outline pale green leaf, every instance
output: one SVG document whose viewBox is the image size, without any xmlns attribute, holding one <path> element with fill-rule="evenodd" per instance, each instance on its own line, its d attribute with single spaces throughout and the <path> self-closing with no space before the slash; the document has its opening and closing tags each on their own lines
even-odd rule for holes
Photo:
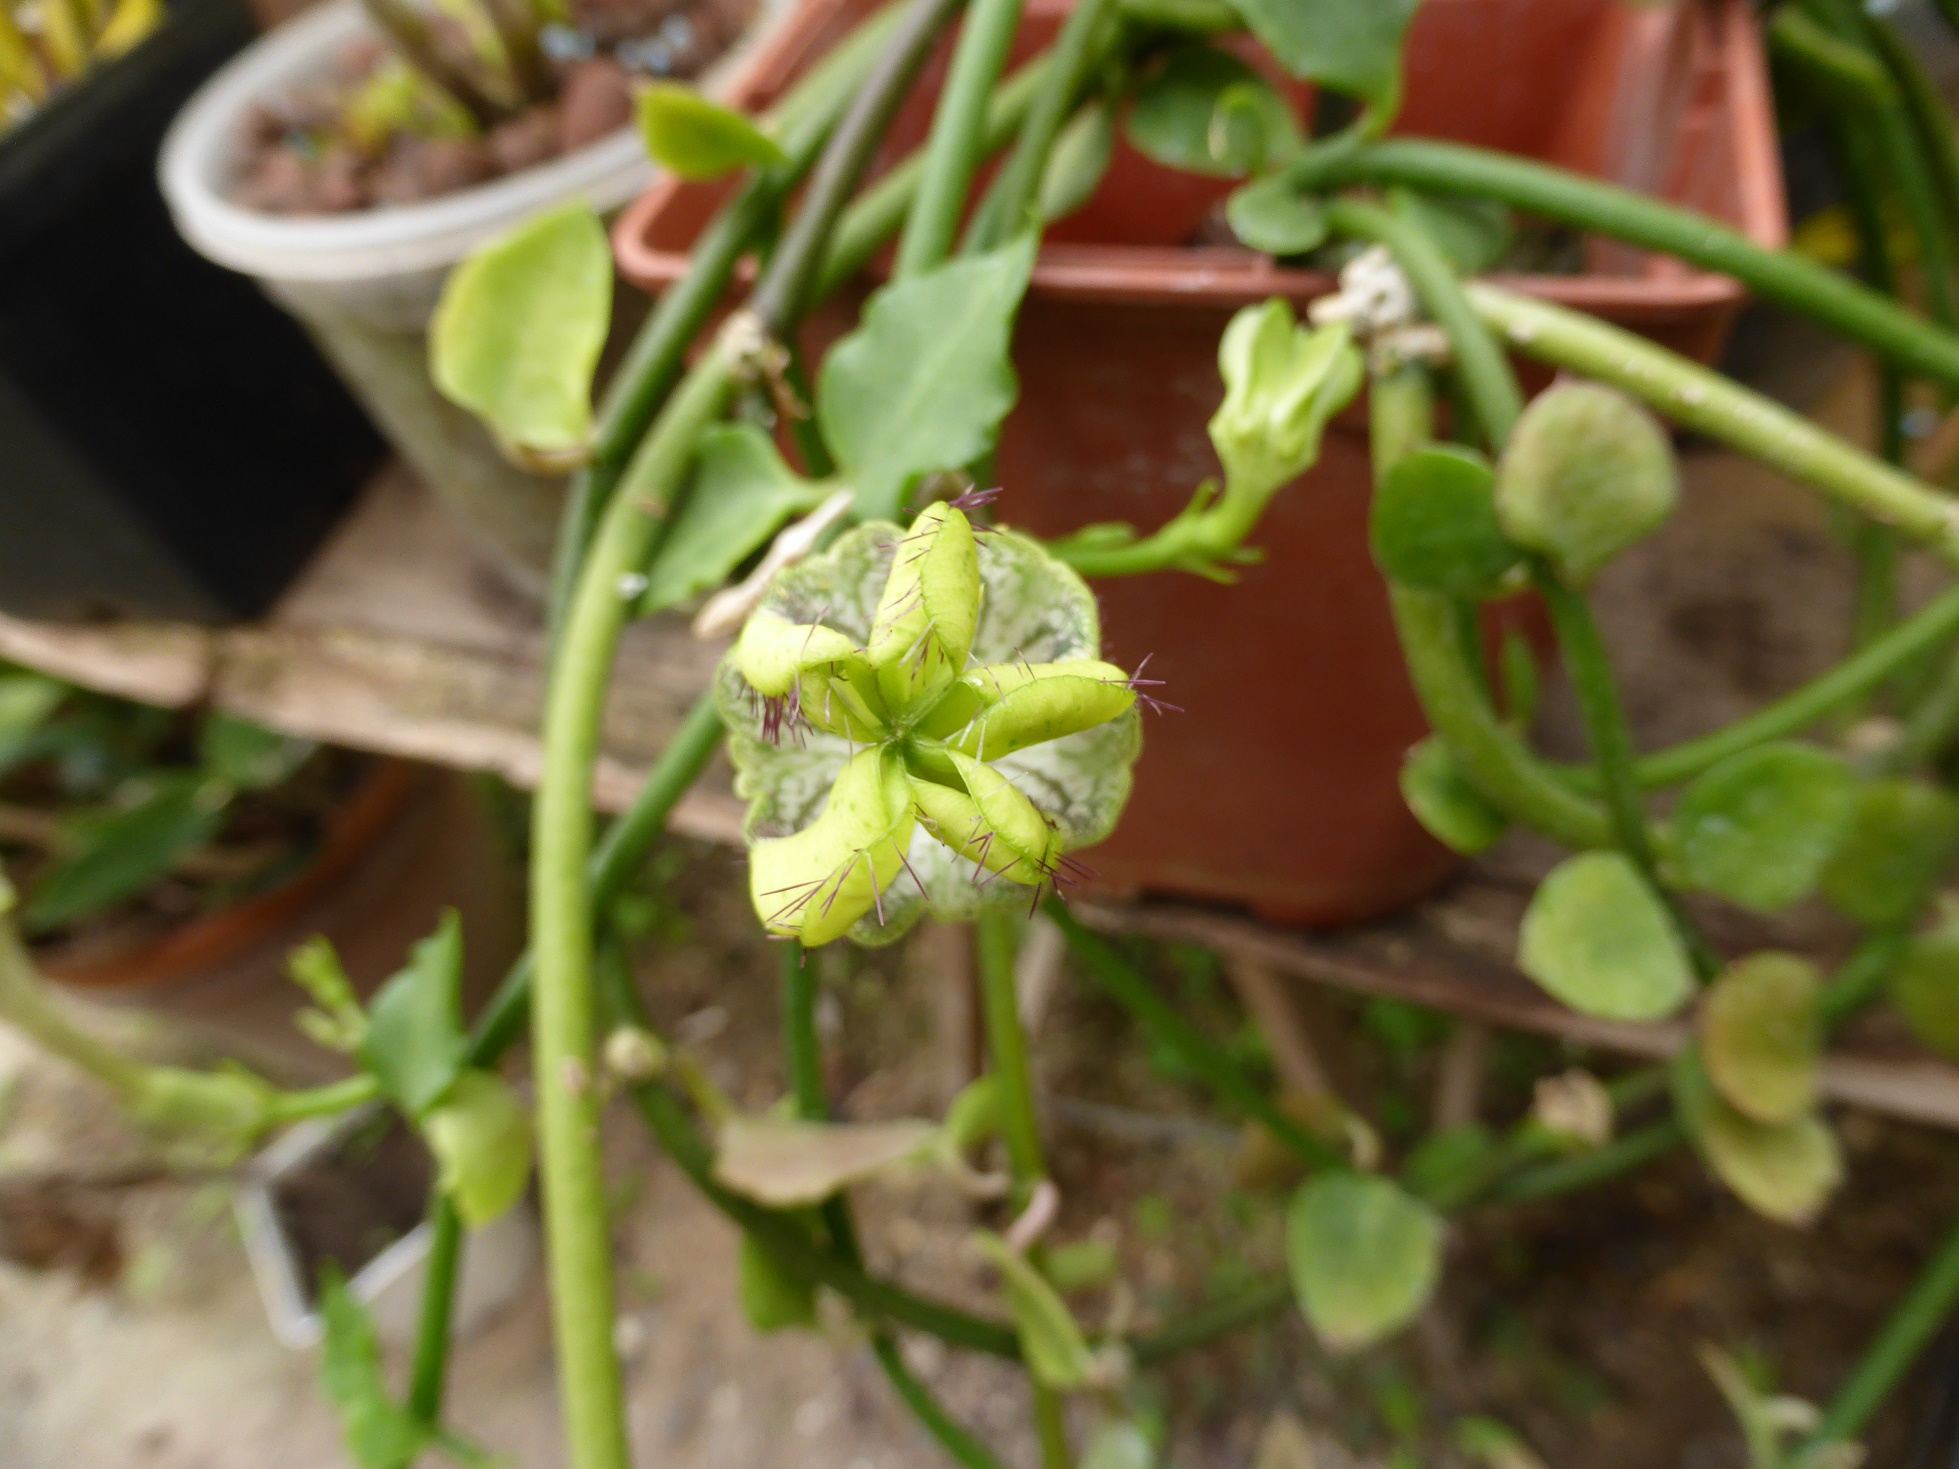
<svg viewBox="0 0 1959 1469">
<path fill-rule="evenodd" d="M 1946 793 L 1922 782 L 1891 780 L 1868 783 L 1861 789 L 1843 839 L 1821 873 L 1820 890 L 1842 913 L 1871 928 L 1906 920 L 1950 866 L 1959 843 L 1959 803 Z"/>
<path fill-rule="evenodd" d="M 1677 1011 L 1694 991 L 1693 968 L 1668 910 L 1631 862 L 1617 852 L 1589 852 L 1566 860 L 1539 887 L 1524 917 L 1519 950 L 1520 967 L 1558 1000 L 1582 1013 L 1610 1020 L 1645 1021 L 1663 1019 Z"/>
<path fill-rule="evenodd" d="M 1759 953 L 1730 964 L 1705 995 L 1699 1017 L 1703 1062 L 1712 1084 L 1731 1105 L 1757 1122 L 1791 1123 L 1814 1107 L 1824 1036 L 1818 1004 L 1822 984 L 1812 963 L 1790 954 Z"/>
<path fill-rule="evenodd" d="M 1378 1343 L 1410 1324 L 1427 1304 L 1439 1277 L 1443 1225 L 1434 1212 L 1391 1180 L 1373 1175 L 1337 1172 L 1308 1180 L 1293 1197 L 1287 1218 L 1287 1254 L 1295 1295 L 1309 1323 L 1331 1351 L 1348 1351 Z"/>
<path fill-rule="evenodd" d="M 529 1116 L 520 1099 L 500 1078 L 486 1070 L 468 1069 L 458 1074 L 441 1102 L 423 1115 L 421 1127 L 438 1164 L 440 1184 L 455 1204 L 464 1225 L 479 1229 L 504 1213 L 522 1197 L 530 1172 L 533 1145 Z"/>
<path fill-rule="evenodd" d="M 1305 194 L 1284 170 L 1261 176 L 1232 192 L 1226 203 L 1226 219 L 1237 239 L 1247 247 L 1275 257 L 1302 256 L 1323 245 L 1331 232 L 1323 204 L 1317 199 Z"/>
<path fill-rule="evenodd" d="M 738 1116 L 722 1126 L 714 1167 L 715 1181 L 733 1192 L 774 1209 L 819 1204 L 838 1193 L 878 1175 L 922 1161 L 930 1154 L 942 1134 L 937 1126 L 917 1119 L 848 1124 L 764 1116 Z"/>
<path fill-rule="evenodd" d="M 612 259 L 604 227 L 589 206 L 579 202 L 542 214 L 477 250 L 450 274 L 430 326 L 431 374 L 444 395 L 483 418 L 502 442 L 535 455 L 573 455 L 585 449 L 592 431 L 591 386 L 610 323 L 613 280 Z"/>
<path fill-rule="evenodd" d="M 1027 1369 L 1042 1385 L 1061 1391 L 1083 1387 L 1093 1378 L 1095 1365 L 1092 1351 L 1064 1301 L 1028 1260 L 996 1235 L 982 1231 L 975 1234 L 974 1245 L 999 1273 L 1017 1329 Z"/>
<path fill-rule="evenodd" d="M 1760 912 L 1775 912 L 1809 895 L 1827 863 L 1842 841 L 1857 801 L 1857 780 L 1842 760 L 1810 746 L 1779 742 L 1740 753 L 1714 766 L 1688 787 L 1673 813 L 1674 857 L 1684 882 Z"/>
<path fill-rule="evenodd" d="M 1005 664 L 973 670 L 935 707 L 924 726 L 930 732 L 950 724 L 943 737 L 957 750 L 990 761 L 1111 722 L 1133 710 L 1138 700 L 1129 675 L 1119 668 L 1093 659 L 1057 664 Z"/>
<path fill-rule="evenodd" d="M 1747 1206 L 1767 1218 L 1800 1227 L 1813 1221 L 1843 1178 L 1843 1164 L 1836 1138 L 1825 1123 L 1813 1112 L 1788 1123 L 1766 1124 L 1754 1121 L 1734 1108 L 1714 1089 L 1698 1053 L 1690 1048 L 1677 1055 L 1670 1073 L 1677 1113 L 1709 1169 Z"/>
<path fill-rule="evenodd" d="M 791 1272 L 750 1235 L 742 1235 L 739 1257 L 739 1296 L 744 1314 L 755 1331 L 766 1334 L 786 1329 L 814 1327 L 817 1321 L 815 1284 Z"/>
<path fill-rule="evenodd" d="M 703 433 L 697 448 L 697 472 L 692 488 L 669 527 L 649 574 L 649 585 L 638 606 L 642 615 L 649 615 L 721 586 L 744 561 L 764 546 L 787 520 L 814 509 L 827 495 L 828 487 L 805 479 L 787 465 L 768 436 L 752 424 L 714 425 Z"/>
<path fill-rule="evenodd" d="M 364 1064 L 379 1082 L 382 1092 L 409 1116 L 419 1118 L 442 1100 L 462 1070 L 467 1049 L 461 1009 L 463 941 L 460 917 L 453 909 L 445 912 L 434 934 L 414 945 L 408 964 L 385 984 L 372 1002 L 360 1053 Z"/>
<path fill-rule="evenodd" d="M 1219 367 L 1227 393 L 1206 428 L 1227 474 L 1226 499 L 1236 496 L 1261 501 L 1304 473 L 1317 461 L 1325 426 L 1355 398 L 1365 379 L 1365 364 L 1344 323 L 1309 330 L 1299 325 L 1289 302 L 1277 297 L 1234 314 L 1219 343 Z"/>
<path fill-rule="evenodd" d="M 671 81 L 654 81 L 639 88 L 636 112 L 642 140 L 653 162 L 689 181 L 709 181 L 746 167 L 772 167 L 787 161 L 781 147 L 744 115 L 709 100 L 690 86 Z"/>
<path fill-rule="evenodd" d="M 815 409 L 823 435 L 856 493 L 858 512 L 864 519 L 896 517 L 913 480 L 928 472 L 960 469 L 982 458 L 995 444 L 999 425 L 1018 397 L 1018 381 L 1008 354 L 1014 321 L 1032 271 L 1037 241 L 1025 234 L 999 249 L 892 282 L 870 297 L 858 328 L 831 349 L 821 372 Z"/>
<path fill-rule="evenodd" d="M 1148 1436 L 1135 1424 L 1127 1421 L 1103 1424 L 1091 1438 L 1079 1462 L 1079 1469 L 1152 1469 L 1157 1461 L 1154 1449 Z"/>
</svg>

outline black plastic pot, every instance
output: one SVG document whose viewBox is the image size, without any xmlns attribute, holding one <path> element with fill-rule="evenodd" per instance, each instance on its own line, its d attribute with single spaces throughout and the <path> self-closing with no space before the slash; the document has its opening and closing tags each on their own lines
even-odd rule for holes
<svg viewBox="0 0 1959 1469">
<path fill-rule="evenodd" d="M 299 327 L 245 279 L 206 262 L 180 240 L 154 181 L 155 159 L 166 126 L 198 84 L 254 35 L 240 0 L 182 0 L 163 27 L 128 56 L 97 71 L 0 139 L 0 609 L 21 616 L 72 618 L 116 614 L 224 622 L 264 611 L 327 534 L 383 451 L 378 436 Z"/>
</svg>

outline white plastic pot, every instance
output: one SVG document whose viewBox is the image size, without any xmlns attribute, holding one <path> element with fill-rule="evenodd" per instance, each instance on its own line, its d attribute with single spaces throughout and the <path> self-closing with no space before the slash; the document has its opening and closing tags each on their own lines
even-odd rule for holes
<svg viewBox="0 0 1959 1469">
<path fill-rule="evenodd" d="M 537 212 L 582 198 L 601 212 L 615 211 L 645 189 L 655 174 L 631 128 L 538 167 L 430 201 L 324 217 L 286 217 L 246 209 L 230 201 L 245 117 L 255 105 L 277 102 L 295 88 L 328 75 L 345 48 L 376 33 L 357 0 L 327 0 L 251 46 L 212 78 L 191 100 L 165 137 L 159 164 L 161 189 L 184 239 L 211 261 L 250 275 L 309 328 L 399 451 L 520 585 L 540 589 L 563 493 L 563 482 L 523 473 L 504 461 L 478 423 L 437 394 L 426 372 L 426 329 L 448 271 L 474 249 Z M 700 80 L 708 91 L 723 89 L 782 7 L 780 0 L 764 0 L 762 21 Z"/>
</svg>

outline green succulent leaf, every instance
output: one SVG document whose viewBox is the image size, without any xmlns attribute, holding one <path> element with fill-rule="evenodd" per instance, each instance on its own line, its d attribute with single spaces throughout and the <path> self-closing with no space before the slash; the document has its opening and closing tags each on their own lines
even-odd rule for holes
<svg viewBox="0 0 1959 1469">
<path fill-rule="evenodd" d="M 1328 239 L 1331 230 L 1322 203 L 1301 191 L 1283 170 L 1262 175 L 1234 191 L 1227 199 L 1226 219 L 1237 239 L 1249 248 L 1276 257 L 1300 256 L 1317 249 Z"/>
<path fill-rule="evenodd" d="M 1521 552 L 1505 538 L 1494 505 L 1495 473 L 1482 455 L 1460 447 L 1436 445 L 1410 452 L 1387 473 L 1373 500 L 1369 533 L 1375 562 L 1392 582 L 1463 598 L 1484 599 L 1498 595 L 1521 560 Z"/>
<path fill-rule="evenodd" d="M 530 455 L 575 457 L 586 449 L 592 432 L 592 384 L 611 318 L 613 272 L 609 242 L 597 214 L 580 202 L 539 215 L 474 252 L 448 278 L 430 327 L 431 374 L 442 394 L 482 418 L 503 443 Z"/>
<path fill-rule="evenodd" d="M 1843 1164 L 1836 1138 L 1826 1124 L 1813 1112 L 1786 1123 L 1768 1124 L 1755 1121 L 1731 1106 L 1713 1087 L 1698 1053 L 1690 1047 L 1677 1056 L 1671 1071 L 1674 1098 L 1681 1121 L 1710 1170 L 1748 1207 L 1772 1220 L 1801 1227 L 1813 1221 L 1843 1178 Z"/>
<path fill-rule="evenodd" d="M 1178 171 L 1239 179 L 1297 153 L 1303 141 L 1288 103 L 1257 72 L 1229 52 L 1194 42 L 1174 48 L 1138 88 L 1127 121 L 1127 136 L 1141 154 Z"/>
<path fill-rule="evenodd" d="M 1812 746 L 1778 742 L 1737 754 L 1714 766 L 1685 789 L 1673 815 L 1673 858 L 1685 883 L 1756 911 L 1774 913 L 1810 895 L 1844 837 L 1857 802 L 1857 778 L 1841 760 Z"/>
<path fill-rule="evenodd" d="M 1523 971 L 1561 1002 L 1583 1014 L 1619 1021 L 1653 1021 L 1673 1015 L 1691 996 L 1695 983 L 1689 957 L 1668 911 L 1632 862 L 1618 852 L 1588 852 L 1566 860 L 1541 883 L 1525 914 L 1518 958 Z"/>
<path fill-rule="evenodd" d="M 1667 433 L 1646 409 L 1620 391 L 1593 383 L 1574 382 L 1555 385 L 1537 397 L 1521 417 L 1504 450 L 1496 485 L 1497 513 L 1504 532 L 1513 543 L 1546 555 L 1566 583 L 1581 588 L 1616 555 L 1656 531 L 1671 515 L 1679 494 L 1677 469 Z"/>
<path fill-rule="evenodd" d="M 646 151 L 655 163 L 687 181 L 706 182 L 747 167 L 766 168 L 787 162 L 781 147 L 744 115 L 709 100 L 693 88 L 677 82 L 657 81 L 641 86 L 637 99 L 637 119 Z"/>
<path fill-rule="evenodd" d="M 1037 240 L 1026 233 L 1001 248 L 894 281 L 872 295 L 857 329 L 835 345 L 822 365 L 815 412 L 824 437 L 856 492 L 859 515 L 866 519 L 896 517 L 912 482 L 925 473 L 961 469 L 993 449 L 1000 424 L 1018 397 L 1018 381 L 1008 354 L 1014 322 L 1032 272 Z"/>
<path fill-rule="evenodd" d="M 1365 378 L 1365 365 L 1346 325 L 1308 330 L 1298 324 L 1289 301 L 1275 298 L 1236 313 L 1220 341 L 1219 362 L 1227 393 L 1207 429 L 1227 474 L 1227 495 L 1262 500 L 1301 475 L 1317 461 L 1325 426 L 1355 398 Z"/>
<path fill-rule="evenodd" d="M 1784 953 L 1759 953 L 1730 964 L 1710 988 L 1702 1004 L 1699 1020 L 1703 1063 L 1712 1085 L 1731 1106 L 1758 1123 L 1788 1124 L 1814 1109 L 1824 1037 L 1819 1005 L 1821 983 L 1814 966 L 1804 959 Z"/>
<path fill-rule="evenodd" d="M 837 779 L 822 813 L 812 825 L 792 836 L 756 843 L 750 857 L 751 896 L 770 933 L 799 939 L 806 947 L 817 947 L 843 935 L 860 918 L 875 909 L 900 872 L 916 818 L 910 784 L 901 763 L 880 747 L 853 756 Z"/>
<path fill-rule="evenodd" d="M 1949 921 L 1913 940 L 1891 975 L 1888 988 L 1892 1003 L 1921 1042 L 1950 1059 L 1959 1060 L 1959 925 Z"/>
<path fill-rule="evenodd" d="M 114 908 L 165 878 L 186 855 L 212 842 L 224 824 L 232 794 L 227 784 L 190 773 L 170 773 L 148 781 L 130 804 L 109 812 L 88 812 L 65 822 L 59 855 L 37 879 L 21 917 L 29 932 L 43 933 Z"/>
<path fill-rule="evenodd" d="M 1113 158 L 1116 132 L 1113 111 L 1106 102 L 1098 100 L 1079 110 L 1057 137 L 1041 180 L 1037 206 L 1042 222 L 1052 224 L 1075 213 L 1092 199 L 1105 178 Z"/>
<path fill-rule="evenodd" d="M 385 984 L 371 1004 L 360 1053 L 364 1066 L 375 1076 L 383 1093 L 410 1117 L 420 1119 L 444 1099 L 462 1071 L 468 1047 L 462 1015 L 463 939 L 460 917 L 452 909 L 444 914 L 434 934 L 414 945 L 408 964 Z"/>
<path fill-rule="evenodd" d="M 940 1128 L 918 1119 L 849 1124 L 766 1116 L 737 1116 L 722 1126 L 713 1176 L 724 1188 L 772 1208 L 793 1208 L 817 1204 L 872 1177 L 928 1159 L 940 1139 Z"/>
<path fill-rule="evenodd" d="M 650 615 L 722 585 L 746 559 L 766 545 L 786 521 L 817 508 L 831 487 L 805 479 L 788 466 L 769 437 L 751 423 L 710 426 L 698 443 L 696 480 L 668 529 L 650 572 L 648 587 L 639 604 L 640 615 Z"/>
<path fill-rule="evenodd" d="M 1903 922 L 1915 911 L 1927 891 L 1941 879 L 1959 848 L 1959 801 L 1929 785 L 1904 779 L 1866 783 L 1860 790 L 1844 836 L 1820 874 L 1820 887 L 1825 897 L 1845 915 L 1870 928 Z"/>
<path fill-rule="evenodd" d="M 1156 1452 L 1148 1436 L 1136 1424 L 1124 1421 L 1104 1424 L 1093 1435 L 1079 1463 L 1079 1469 L 1153 1469 L 1157 1462 Z"/>
<path fill-rule="evenodd" d="M 1508 820 L 1482 797 L 1463 771 L 1458 761 L 1439 738 L 1431 737 L 1412 747 L 1401 769 L 1400 786 L 1404 800 L 1423 828 L 1449 848 L 1465 855 L 1476 855 L 1494 846 L 1507 830 Z"/>
<path fill-rule="evenodd" d="M 875 670 L 886 707 L 904 712 L 938 697 L 964 670 L 978 622 L 981 592 L 978 550 L 972 526 L 961 511 L 939 502 L 922 511 L 899 546 L 874 618 L 865 656 Z"/>
<path fill-rule="evenodd" d="M 1303 5 L 1296 0 L 1234 0 L 1253 33 L 1292 74 L 1365 99 L 1384 112 L 1393 112 L 1401 89 L 1401 53 L 1407 27 L 1421 0 L 1323 0 L 1319 4 Z"/>
<path fill-rule="evenodd" d="M 475 1068 L 459 1072 L 442 1100 L 422 1117 L 421 1127 L 438 1164 L 440 1185 L 453 1201 L 464 1224 L 475 1230 L 495 1220 L 521 1199 L 532 1167 L 532 1135 L 528 1112 L 513 1090 L 495 1074 Z"/>
<path fill-rule="evenodd" d="M 1060 1391 L 1086 1386 L 1094 1377 L 1094 1355 L 1064 1301 L 1033 1265 L 998 1236 L 982 1231 L 974 1234 L 974 1245 L 1001 1276 L 1028 1370 L 1040 1384 Z"/>
<path fill-rule="evenodd" d="M 1287 1216 L 1287 1254 L 1295 1295 L 1309 1323 L 1329 1349 L 1343 1353 L 1381 1342 L 1410 1324 L 1427 1304 L 1439 1277 L 1443 1225 L 1436 1213 L 1392 1181 L 1372 1174 L 1334 1173 L 1311 1179 L 1294 1194 Z"/>
<path fill-rule="evenodd" d="M 756 1331 L 767 1334 L 786 1329 L 809 1329 L 817 1324 L 816 1289 L 814 1283 L 791 1272 L 750 1235 L 742 1235 L 738 1265 L 740 1302 L 745 1316 Z"/>
</svg>

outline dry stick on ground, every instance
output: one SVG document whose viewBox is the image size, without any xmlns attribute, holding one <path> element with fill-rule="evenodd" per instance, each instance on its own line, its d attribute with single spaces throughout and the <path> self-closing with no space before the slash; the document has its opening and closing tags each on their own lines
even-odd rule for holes
<svg viewBox="0 0 1959 1469">
<path fill-rule="evenodd" d="M 982 1051 L 978 983 L 970 925 L 950 923 L 924 924 L 911 943 L 911 959 L 928 977 L 936 1011 L 935 1033 L 939 1055 L 940 1085 L 947 1103 L 979 1076 Z"/>
<path fill-rule="evenodd" d="M 1277 970 L 1259 958 L 1241 954 L 1227 954 L 1224 964 L 1226 975 L 1265 1038 L 1277 1072 L 1286 1089 L 1303 1097 L 1334 1096 L 1334 1090 L 1301 1016 Z"/>
<path fill-rule="evenodd" d="M 1062 976 L 1066 951 L 1066 939 L 1050 920 L 1037 915 L 1030 925 L 1026 940 L 1017 959 L 1015 979 L 1016 997 L 1024 1028 L 1031 1034 L 1038 1031 L 1050 1006 Z"/>
</svg>

